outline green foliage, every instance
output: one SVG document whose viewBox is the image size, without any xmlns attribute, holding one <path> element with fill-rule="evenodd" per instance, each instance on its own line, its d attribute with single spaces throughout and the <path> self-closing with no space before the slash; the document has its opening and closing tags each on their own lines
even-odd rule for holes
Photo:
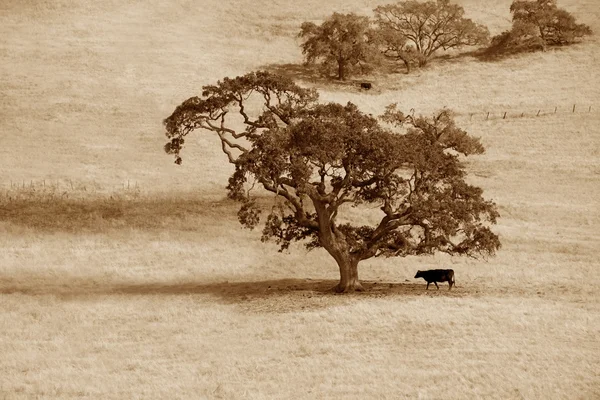
<svg viewBox="0 0 600 400">
<path fill-rule="evenodd" d="M 311 22 L 306 22 L 301 25 L 301 30 L 298 36 L 304 40 L 301 47 L 307 63 L 311 63 L 320 60 L 324 68 L 328 73 L 335 69 L 338 80 L 344 80 L 349 75 L 357 71 L 366 72 L 371 70 L 378 57 L 374 33 L 370 27 L 370 22 L 367 17 L 359 16 L 353 13 L 347 14 L 334 13 L 319 26 Z"/>
<path fill-rule="evenodd" d="M 466 172 L 462 158 L 485 152 L 481 142 L 456 126 L 450 112 L 442 111 L 431 118 L 406 116 L 391 104 L 379 120 L 362 112 L 353 104 L 318 104 L 316 92 L 305 90 L 282 78 L 261 71 L 233 79 L 225 79 L 214 86 L 205 87 L 202 97 L 195 97 L 183 102 L 165 122 L 169 144 L 166 148 L 179 162 L 182 138 L 196 129 L 213 132 L 220 138 L 223 150 L 235 168 L 228 185 L 229 197 L 243 203 L 238 216 L 241 224 L 252 229 L 259 223 L 260 214 L 251 191 L 257 184 L 284 202 L 270 211 L 262 235 L 262 241 L 274 239 L 284 251 L 294 241 L 303 241 L 308 248 L 323 247 L 341 264 L 351 260 L 360 261 L 371 257 L 431 254 L 438 251 L 462 255 L 492 255 L 500 246 L 499 238 L 488 228 L 499 217 L 495 204 L 484 199 L 482 190 L 465 182 Z M 350 222 L 338 223 L 346 206 L 379 208 L 381 221 L 373 226 L 354 225 Z M 242 122 L 243 130 L 235 129 Z"/>
<path fill-rule="evenodd" d="M 411 0 L 380 6 L 374 10 L 379 31 L 379 37 L 384 46 L 383 51 L 386 56 L 402 60 L 409 70 L 411 64 L 415 62 L 423 66 L 435 52 L 441 49 L 446 50 L 467 45 L 475 45 L 486 44 L 489 39 L 489 32 L 487 28 L 464 17 L 464 9 L 456 4 L 451 4 L 449 0 L 442 0 L 422 2 Z"/>
<path fill-rule="evenodd" d="M 525 51 L 545 50 L 547 46 L 557 46 L 568 45 L 576 42 L 583 37 L 592 34 L 591 28 L 584 24 L 578 24 L 573 16 L 564 9 L 558 8 L 556 0 L 515 0 L 511 5 L 510 10 L 513 16 L 513 24 L 512 29 L 494 37 L 488 53 L 513 53 Z"/>
</svg>

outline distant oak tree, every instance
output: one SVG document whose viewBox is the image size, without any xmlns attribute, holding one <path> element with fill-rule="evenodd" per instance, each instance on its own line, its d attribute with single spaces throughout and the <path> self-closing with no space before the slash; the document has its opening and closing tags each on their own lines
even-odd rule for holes
<svg viewBox="0 0 600 400">
<path fill-rule="evenodd" d="M 416 57 L 420 65 L 425 64 L 430 57 L 437 51 L 441 49 L 446 50 L 464 46 L 483 45 L 488 43 L 490 33 L 486 27 L 464 17 L 464 9 L 448 0 L 441 0 L 424 2 L 411 0 L 380 6 L 374 9 L 376 21 L 385 46 L 384 53 L 390 57 L 395 57 L 403 61 L 408 66 Z"/>
<path fill-rule="evenodd" d="M 574 43 L 583 37 L 592 34 L 591 28 L 584 24 L 578 24 L 573 16 L 564 9 L 558 8 L 556 0 L 516 0 L 509 6 L 513 17 L 513 25 L 511 29 L 493 38 L 490 51 L 507 52 L 512 52 L 536 50 L 546 50 L 548 46 L 560 46 Z"/>
<path fill-rule="evenodd" d="M 367 72 L 372 69 L 371 63 L 377 59 L 378 53 L 374 40 L 375 36 L 370 26 L 369 18 L 351 13 L 347 14 L 334 13 L 320 25 L 305 21 L 301 26 L 301 30 L 298 36 L 303 40 L 301 47 L 307 63 L 320 61 L 326 71 L 336 70 L 338 80 L 345 80 L 348 76 L 356 71 Z"/>
<path fill-rule="evenodd" d="M 426 62 L 425 57 L 415 49 L 415 48 L 405 36 L 397 34 L 394 30 L 383 28 L 377 31 L 382 54 L 386 58 L 396 61 L 401 61 L 404 65 L 406 69 L 406 74 L 411 72 L 413 65 L 423 66 Z"/>
<path fill-rule="evenodd" d="M 482 197 L 482 189 L 467 183 L 462 157 L 484 153 L 481 142 L 456 126 L 449 112 L 443 111 L 432 118 L 405 116 L 393 105 L 388 107 L 380 121 L 363 113 L 353 104 L 319 104 L 316 91 L 301 88 L 288 79 L 265 72 L 253 72 L 236 78 L 225 78 L 214 85 L 204 87 L 201 96 L 185 100 L 164 122 L 168 142 L 164 148 L 180 165 L 182 150 L 186 136 L 197 130 L 215 134 L 220 139 L 222 151 L 235 168 L 227 186 L 229 198 L 242 202 L 237 218 L 244 227 L 253 228 L 259 224 L 262 211 L 256 200 L 256 188 L 260 187 L 275 198 L 272 207 L 268 207 L 262 234 L 262 241 L 275 240 L 283 251 L 293 242 L 302 241 L 308 249 L 323 248 L 333 257 L 339 267 L 340 281 L 336 288 L 339 293 L 362 290 L 358 275 L 358 262 L 371 258 L 431 254 L 436 252 L 477 257 L 493 255 L 500 246 L 499 238 L 489 229 L 498 217 L 496 205 Z"/>
</svg>

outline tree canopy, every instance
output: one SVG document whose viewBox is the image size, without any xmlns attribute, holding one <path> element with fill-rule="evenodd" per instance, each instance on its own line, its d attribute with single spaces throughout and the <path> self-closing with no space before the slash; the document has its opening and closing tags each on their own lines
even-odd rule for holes
<svg viewBox="0 0 600 400">
<path fill-rule="evenodd" d="M 319 60 L 327 72 L 335 68 L 338 80 L 344 80 L 351 74 L 358 70 L 368 72 L 372 67 L 371 63 L 377 58 L 377 50 L 374 40 L 375 36 L 370 26 L 369 17 L 359 16 L 353 13 L 347 14 L 334 13 L 320 25 L 305 21 L 301 26 L 301 30 L 298 36 L 303 39 L 301 47 L 307 63 L 311 63 Z"/>
<path fill-rule="evenodd" d="M 396 61 L 402 61 L 406 68 L 406 72 L 409 73 L 414 65 L 424 65 L 426 62 L 426 58 L 421 53 L 420 54 L 406 37 L 397 33 L 397 32 L 392 29 L 382 28 L 377 31 L 379 43 L 380 43 L 383 56 Z"/>
<path fill-rule="evenodd" d="M 544 50 L 549 46 L 558 46 L 571 44 L 585 36 L 592 34 L 591 28 L 584 24 L 578 24 L 573 16 L 565 10 L 558 7 L 556 0 L 515 0 L 509 8 L 513 16 L 513 24 L 511 29 L 493 38 L 490 52 L 514 52 L 535 50 L 539 49 Z"/>
<path fill-rule="evenodd" d="M 511 5 L 510 10 L 513 15 L 513 21 L 528 25 L 536 29 L 542 41 L 545 45 L 561 45 L 573 43 L 575 40 L 591 33 L 590 27 L 584 24 L 577 24 L 574 17 L 564 9 L 558 8 L 556 0 L 516 0 Z"/>
<path fill-rule="evenodd" d="M 308 249 L 323 247 L 335 260 L 340 270 L 340 282 L 336 289 L 341 292 L 362 290 L 358 275 L 358 263 L 369 258 L 431 254 L 438 252 L 475 257 L 493 255 L 500 246 L 499 238 L 489 229 L 499 216 L 495 204 L 483 198 L 483 189 L 467 183 L 463 157 L 483 153 L 481 142 L 457 127 L 449 111 L 438 112 L 433 118 L 406 116 L 393 105 L 387 108 L 380 121 L 362 112 L 353 104 L 319 104 L 316 91 L 301 88 L 288 79 L 263 72 L 253 72 L 233 79 L 226 78 L 214 85 L 204 87 L 202 95 L 185 100 L 164 122 L 168 142 L 164 148 L 179 164 L 185 137 L 196 130 L 212 132 L 220 138 L 222 151 L 236 168 L 227 185 L 229 197 L 242 203 L 237 217 L 244 226 L 254 229 L 259 223 L 262 210 L 258 206 L 253 188 L 258 185 L 279 200 L 268 212 L 262 234 L 262 241 L 274 239 L 283 251 L 296 241 L 304 242 Z M 363 210 L 369 208 L 373 224 L 354 223 L 348 206 Z"/>
<path fill-rule="evenodd" d="M 388 55 L 394 56 L 406 62 L 405 55 L 411 56 L 412 51 L 421 56 L 419 62 L 423 65 L 435 52 L 441 49 L 446 50 L 467 45 L 473 45 L 486 44 L 489 38 L 489 32 L 486 27 L 464 17 L 464 9 L 448 0 L 442 0 L 422 2 L 411 0 L 377 7 L 374 11 L 377 23 L 382 34 Z"/>
</svg>

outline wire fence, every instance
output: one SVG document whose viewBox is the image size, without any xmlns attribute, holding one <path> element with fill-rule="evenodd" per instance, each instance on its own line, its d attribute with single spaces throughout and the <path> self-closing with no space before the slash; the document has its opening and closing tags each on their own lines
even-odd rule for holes
<svg viewBox="0 0 600 400">
<path fill-rule="evenodd" d="M 540 117 L 546 116 L 571 114 L 584 115 L 592 115 L 600 113 L 600 107 L 589 105 L 580 105 L 574 104 L 571 106 L 565 106 L 545 107 L 525 110 L 513 109 L 497 109 L 489 111 L 468 113 L 463 112 L 457 114 L 459 115 L 473 121 L 478 120 L 491 120 Z"/>
</svg>

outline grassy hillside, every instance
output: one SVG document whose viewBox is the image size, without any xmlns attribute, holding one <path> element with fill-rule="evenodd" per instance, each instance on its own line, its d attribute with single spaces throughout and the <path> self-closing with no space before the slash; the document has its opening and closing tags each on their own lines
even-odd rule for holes
<svg viewBox="0 0 600 400">
<path fill-rule="evenodd" d="M 365 261 L 360 272 L 368 293 L 340 297 L 329 292 L 338 274 L 334 261 L 323 251 L 306 252 L 300 246 L 280 255 L 273 244 L 261 244 L 259 232 L 242 230 L 235 217 L 236 205 L 224 199 L 224 188 L 230 170 L 213 137 L 198 134 L 186 149 L 182 167 L 163 153 L 162 121 L 181 101 L 198 93 L 203 85 L 263 67 L 292 74 L 301 57 L 295 37 L 300 22 L 320 19 L 334 11 L 367 13 L 382 1 L 288 1 L 83 1 L 0 1 L 0 327 L 0 398 L 259 398 L 521 398 L 592 399 L 600 396 L 600 308 L 598 267 L 600 199 L 600 42 L 597 36 L 570 48 L 515 57 L 498 62 L 482 62 L 471 56 L 443 58 L 416 73 L 367 76 L 376 86 L 367 94 L 354 87 L 308 78 L 300 83 L 318 87 L 323 101 L 355 102 L 365 111 L 378 115 L 388 103 L 398 102 L 403 109 L 425 114 L 446 106 L 455 110 L 461 126 L 481 139 L 488 151 L 469 163 L 471 178 L 500 208 L 499 232 L 504 248 L 488 262 L 443 256 Z M 469 16 L 498 33 L 510 26 L 507 0 L 488 2 L 462 0 Z M 448 266 L 457 271 L 457 289 L 425 292 L 423 283 L 412 279 L 416 270 Z M 595 0 L 563 0 L 558 4 L 600 33 L 600 13 Z"/>
<path fill-rule="evenodd" d="M 208 151 L 190 147 L 186 165 L 178 169 L 161 151 L 163 141 L 161 121 L 182 101 L 200 91 L 201 87 L 225 76 L 235 76 L 258 68 L 301 62 L 301 57 L 295 35 L 301 21 L 322 18 L 334 10 L 368 12 L 378 3 L 357 1 L 309 2 L 298 8 L 293 1 L 253 2 L 251 8 L 214 1 L 195 2 L 178 1 L 167 6 L 160 2 L 26 2 L 10 0 L 2 3 L 0 17 L 0 90 L 3 96 L 0 118 L 3 134 L 0 150 L 3 181 L 44 180 L 69 180 L 109 190 L 127 180 L 139 182 L 145 189 L 164 191 L 189 187 L 192 181 L 198 190 L 215 189 L 221 186 L 222 157 L 214 151 L 210 139 L 198 138 L 197 143 Z M 404 109 L 425 113 L 446 106 L 467 113 L 508 109 L 570 107 L 576 103 L 599 110 L 600 74 L 597 67 L 598 43 L 596 37 L 591 43 L 560 51 L 515 58 L 498 63 L 481 63 L 471 58 L 443 62 L 409 76 L 376 77 L 376 90 L 367 97 L 353 87 L 340 89 L 339 85 L 326 85 L 321 97 L 326 101 L 353 101 L 377 116 L 389 102 L 399 102 Z M 473 1 L 464 4 L 470 16 L 498 31 L 508 28 L 508 0 L 493 6 Z M 599 13 L 593 0 L 574 5 L 564 2 L 582 21 L 597 25 Z"/>
</svg>

